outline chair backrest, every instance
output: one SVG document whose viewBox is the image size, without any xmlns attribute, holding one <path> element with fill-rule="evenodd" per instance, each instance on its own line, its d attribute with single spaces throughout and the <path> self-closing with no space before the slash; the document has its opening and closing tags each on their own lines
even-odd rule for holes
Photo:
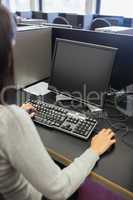
<svg viewBox="0 0 133 200">
<path fill-rule="evenodd" d="M 113 192 L 106 187 L 103 186 L 98 183 L 97 183 L 93 181 L 89 178 L 88 177 L 85 181 L 80 187 L 78 191 L 78 196 L 77 200 L 105 200 L 127 200 L 124 198 L 119 194 Z"/>
<path fill-rule="evenodd" d="M 97 28 L 107 27 L 111 26 L 111 23 L 105 19 L 103 18 L 97 18 L 93 20 L 91 24 L 90 30 L 95 30 Z"/>
<path fill-rule="evenodd" d="M 54 25 L 55 24 L 63 24 L 70 25 L 69 21 L 65 18 L 63 17 L 59 17 L 61 16 L 57 17 L 53 20 Z"/>
<path fill-rule="evenodd" d="M 114 17 L 110 18 L 112 17 L 108 18 L 104 18 L 112 25 L 110 26 L 120 26 L 120 23 L 118 19 L 116 18 L 112 18 Z"/>
<path fill-rule="evenodd" d="M 49 14 L 38 11 L 32 11 L 32 18 L 35 19 L 43 19 L 47 20 L 48 16 L 48 15 Z"/>
</svg>

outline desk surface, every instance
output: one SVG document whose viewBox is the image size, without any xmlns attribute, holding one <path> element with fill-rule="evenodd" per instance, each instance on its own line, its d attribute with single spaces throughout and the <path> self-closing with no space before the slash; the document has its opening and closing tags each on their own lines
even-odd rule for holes
<svg viewBox="0 0 133 200">
<path fill-rule="evenodd" d="M 95 167 L 92 174 L 92 177 L 96 178 L 98 182 L 102 182 L 110 187 L 115 191 L 119 192 L 125 196 L 129 199 L 133 199 L 133 149 L 122 141 L 122 135 L 125 133 L 119 132 L 117 134 L 117 143 L 115 147 L 115 148 L 103 155 Z M 85 141 L 66 134 L 53 129 L 51 129 L 37 125 L 37 128 L 41 138 L 44 144 L 48 149 L 49 152 L 54 159 L 61 163 L 65 165 L 68 165 L 75 158 L 81 155 L 89 146 L 90 140 L 89 141 Z M 99 121 L 98 129 L 105 127 L 109 127 L 108 126 L 105 122 L 101 121 Z M 129 120 L 125 123 L 128 123 L 129 127 L 131 128 L 133 127 L 132 123 L 133 119 L 127 119 Z M 133 131 L 131 130 L 131 132 L 127 136 L 132 138 L 133 140 Z"/>
<path fill-rule="evenodd" d="M 111 27 L 107 27 L 99 28 L 95 29 L 95 31 L 100 32 L 110 33 L 114 33 L 128 35 L 133 35 L 133 28 L 132 27 L 128 27 L 114 26 L 109 26 Z"/>
<path fill-rule="evenodd" d="M 131 27 L 127 27 L 117 26 L 111 26 L 107 27 L 97 28 L 94 30 L 98 31 L 103 32 L 117 32 L 133 29 Z"/>
<path fill-rule="evenodd" d="M 37 30 L 40 29 L 38 30 L 43 29 L 49 29 L 51 28 L 47 26 L 33 25 L 27 25 L 23 23 L 19 24 L 19 26 L 17 28 L 17 32 L 26 31 Z"/>
</svg>

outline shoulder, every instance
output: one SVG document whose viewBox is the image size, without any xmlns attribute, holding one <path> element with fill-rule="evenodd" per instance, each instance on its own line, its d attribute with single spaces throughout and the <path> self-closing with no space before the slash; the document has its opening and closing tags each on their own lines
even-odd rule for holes
<svg viewBox="0 0 133 200">
<path fill-rule="evenodd" d="M 33 136 L 38 136 L 37 133 L 36 127 L 34 125 L 27 112 L 17 106 L 13 105 L 11 106 L 0 106 L 0 155 L 1 155 L 11 160 L 13 160 L 13 156 L 11 156 L 11 152 L 12 150 L 12 155 L 15 155 L 14 151 L 19 150 L 24 144 L 28 144 L 29 145 L 33 139 Z"/>
<path fill-rule="evenodd" d="M 23 125 L 25 124 L 21 125 L 21 121 L 25 121 L 25 118 L 28 117 L 25 111 L 24 111 L 20 108 L 19 107 L 14 105 L 10 106 L 4 106 L 0 105 L 0 156 L 2 151 L 2 149 L 8 148 L 9 144 L 8 143 L 12 141 L 13 138 L 16 138 L 17 134 L 21 135 L 20 134 L 20 126 L 25 126 Z"/>
<path fill-rule="evenodd" d="M 23 124 L 27 123 L 27 121 L 31 123 L 31 120 L 27 112 L 26 112 L 22 109 L 19 107 L 15 105 L 10 105 L 12 106 L 0 106 L 0 124 L 1 130 L 3 130 L 0 134 L 4 133 L 8 131 L 14 127 L 14 125 L 17 126 L 23 125 Z"/>
<path fill-rule="evenodd" d="M 8 106 L 6 107 L 8 114 L 11 116 L 9 117 L 13 117 L 15 121 L 16 117 L 18 121 L 19 120 L 20 120 L 28 117 L 29 119 L 29 116 L 27 112 L 23 109 L 18 106 L 14 105 L 10 105 L 12 106 Z"/>
<path fill-rule="evenodd" d="M 18 140 L 25 140 L 25 138 L 27 138 L 31 136 L 31 138 L 35 135 L 37 134 L 37 130 L 29 115 L 26 111 L 21 108 L 17 107 L 19 106 L 11 105 L 13 106 L 5 106 L 1 107 L 0 112 L 0 128 L 1 126 L 0 133 L 0 146 L 4 144 L 5 142 L 7 143 L 11 142 L 12 144 Z"/>
<path fill-rule="evenodd" d="M 23 116 L 27 117 L 28 114 L 22 109 L 19 107 L 15 105 L 10 105 L 12 106 L 0 106 L 0 121 L 7 122 L 12 119 L 15 119 L 16 116 L 19 121 L 19 118 L 23 118 Z"/>
</svg>

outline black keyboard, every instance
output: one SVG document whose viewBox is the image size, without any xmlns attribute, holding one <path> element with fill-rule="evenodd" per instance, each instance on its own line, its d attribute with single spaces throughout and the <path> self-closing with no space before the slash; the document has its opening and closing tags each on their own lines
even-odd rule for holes
<svg viewBox="0 0 133 200">
<path fill-rule="evenodd" d="M 42 101 L 38 100 L 30 100 L 30 103 L 36 108 L 37 112 L 33 120 L 38 123 L 64 132 L 71 135 L 84 139 L 88 139 L 90 135 L 94 129 L 97 124 L 97 121 L 91 117 L 87 117 L 83 114 L 60 107 L 52 104 L 46 103 Z"/>
</svg>

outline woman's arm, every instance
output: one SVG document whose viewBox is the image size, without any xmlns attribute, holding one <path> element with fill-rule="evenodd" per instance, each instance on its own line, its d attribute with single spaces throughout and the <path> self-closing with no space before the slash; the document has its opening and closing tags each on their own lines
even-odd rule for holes
<svg viewBox="0 0 133 200">
<path fill-rule="evenodd" d="M 74 192 L 75 192 L 90 172 L 99 158 L 97 152 L 91 148 L 85 151 L 79 158 L 75 159 L 73 163 L 64 169 L 62 170 L 55 164 L 47 152 L 43 144 L 42 143 L 40 138 L 34 125 L 26 112 L 19 108 L 15 106 L 11 106 L 8 110 L 8 140 L 6 145 L 7 149 L 5 149 L 7 155 L 13 167 L 17 169 L 21 173 L 22 173 L 27 180 L 39 191 L 47 197 L 47 198 L 57 200 L 67 199 Z"/>
</svg>

